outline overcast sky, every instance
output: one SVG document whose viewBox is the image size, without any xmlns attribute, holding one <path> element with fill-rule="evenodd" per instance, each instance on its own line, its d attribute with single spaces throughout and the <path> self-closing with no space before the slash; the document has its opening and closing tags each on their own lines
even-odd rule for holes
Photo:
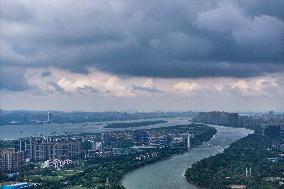
<svg viewBox="0 0 284 189">
<path fill-rule="evenodd" d="M 118 110 L 125 111 L 188 110 L 265 111 L 269 110 L 284 111 L 284 0 L 174 0 L 153 1 L 137 0 L 59 0 L 0 0 L 1 4 L 0 36 L 1 48 L 1 93 L 1 109 L 60 110 L 71 111 L 75 110 L 94 111 Z"/>
</svg>

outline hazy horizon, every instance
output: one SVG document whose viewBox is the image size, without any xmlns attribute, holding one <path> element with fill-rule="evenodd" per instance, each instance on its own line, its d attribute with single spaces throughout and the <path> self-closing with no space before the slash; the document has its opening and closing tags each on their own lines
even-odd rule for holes
<svg viewBox="0 0 284 189">
<path fill-rule="evenodd" d="M 123 113 L 121 112 L 132 113 L 155 113 L 170 112 L 174 113 L 189 112 L 195 113 L 202 112 L 227 112 L 243 114 L 267 114 L 271 111 L 273 111 L 274 114 L 280 114 L 284 113 L 284 111 L 264 110 L 266 111 L 234 111 L 216 110 L 217 109 L 211 110 L 195 110 L 197 111 L 191 110 L 178 110 L 174 111 L 162 110 L 150 111 L 132 110 L 125 111 L 115 110 L 94 111 L 76 110 L 59 110 L 45 109 L 40 110 L 24 109 L 17 109 L 13 110 L 5 109 L 0 109 L 0 111 L 14 112 L 18 111 L 35 112 L 64 112 L 68 113 L 77 112 L 82 112 L 99 113 L 118 112 Z"/>
</svg>

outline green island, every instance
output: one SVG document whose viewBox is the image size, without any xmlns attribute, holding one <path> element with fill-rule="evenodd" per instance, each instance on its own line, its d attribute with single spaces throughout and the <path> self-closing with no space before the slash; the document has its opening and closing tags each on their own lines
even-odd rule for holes
<svg viewBox="0 0 284 189">
<path fill-rule="evenodd" d="M 284 166 L 283 155 L 281 151 L 277 148 L 277 144 L 282 140 L 280 135 L 275 135 L 274 133 L 266 135 L 255 132 L 255 133 L 241 139 L 231 144 L 223 153 L 207 158 L 195 163 L 186 171 L 185 176 L 189 182 L 202 188 L 213 189 L 241 188 L 256 189 L 273 189 L 284 188 L 281 184 L 283 182 Z"/>
<path fill-rule="evenodd" d="M 139 127 L 153 125 L 163 123 L 167 123 L 167 121 L 163 120 L 155 120 L 153 121 L 145 121 L 133 122 L 129 122 L 115 123 L 111 123 L 107 124 L 104 128 L 124 128 Z"/>
<path fill-rule="evenodd" d="M 4 183 L 10 181 L 26 181 L 36 183 L 41 183 L 33 188 L 48 189 L 56 189 L 60 188 L 73 189 L 88 189 L 92 188 L 99 189 L 124 189 L 121 182 L 122 178 L 129 172 L 140 167 L 169 158 L 173 155 L 183 153 L 188 150 L 186 140 L 171 146 L 167 146 L 152 148 L 140 148 L 142 149 L 129 148 L 129 146 L 135 146 L 135 144 L 130 141 L 126 141 L 114 139 L 116 143 L 109 142 L 118 146 L 123 146 L 123 143 L 127 142 L 129 144 L 124 148 L 125 153 L 118 154 L 107 153 L 99 155 L 95 157 L 87 158 L 81 158 L 68 165 L 62 169 L 58 170 L 51 168 L 41 168 L 40 163 L 38 162 L 29 162 L 24 165 L 19 172 L 19 174 L 12 178 L 8 178 L 7 175 L 0 175 L 0 183 Z M 157 134 L 181 136 L 186 135 L 188 133 L 194 134 L 194 138 L 191 138 L 191 147 L 197 146 L 211 139 L 216 132 L 216 129 L 203 124 L 191 124 L 187 125 L 182 125 L 160 128 L 145 129 L 148 133 Z M 120 135 L 125 132 L 129 133 L 134 131 L 114 131 L 111 135 L 115 134 Z"/>
</svg>

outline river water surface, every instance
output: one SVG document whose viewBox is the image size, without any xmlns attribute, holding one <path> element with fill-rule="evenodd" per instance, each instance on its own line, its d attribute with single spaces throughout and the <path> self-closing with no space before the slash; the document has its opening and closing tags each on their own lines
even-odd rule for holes
<svg viewBox="0 0 284 189">
<path fill-rule="evenodd" d="M 194 163 L 204 158 L 215 155 L 218 153 L 220 153 L 233 142 L 250 134 L 254 132 L 244 128 L 233 128 L 211 125 L 217 129 L 217 134 L 209 141 L 205 143 L 198 147 L 194 148 L 189 151 L 185 153 L 180 155 L 176 155 L 171 158 L 167 160 L 155 163 L 138 169 L 126 175 L 122 182 L 123 186 L 127 189 L 197 189 L 197 187 L 193 185 L 188 183 L 185 179 L 184 174 L 187 168 L 189 167 Z"/>
<path fill-rule="evenodd" d="M 217 129 L 217 134 L 209 141 L 183 154 L 174 156 L 170 159 L 140 168 L 126 175 L 122 182 L 126 189 L 196 189 L 196 187 L 185 181 L 184 174 L 186 169 L 196 162 L 204 158 L 220 153 L 233 142 L 252 133 L 252 131 L 244 128 L 231 128 L 219 126 L 215 126 L 211 125 Z M 71 134 L 105 132 L 117 130 L 127 130 L 125 129 L 107 129 L 103 127 L 109 123 L 120 122 L 122 121 L 113 121 L 109 122 L 96 122 L 84 124 L 80 123 L 72 124 L 71 123 L 59 124 L 31 125 L 10 125 L 0 126 L 0 139 L 17 139 L 22 137 L 37 136 L 47 136 L 54 135 Z M 180 118 L 162 118 L 162 120 L 167 120 L 169 122 L 137 128 L 134 129 L 149 128 L 168 127 L 183 124 L 187 124 L 191 122 L 191 118 Z M 122 122 L 132 122 L 136 120 L 124 121 Z M 155 119 L 146 119 L 149 120 L 161 120 L 157 118 Z M 141 121 L 140 119 L 135 121 Z"/>
<path fill-rule="evenodd" d="M 45 136 L 60 135 L 69 134 L 92 133 L 107 132 L 112 131 L 132 129 L 136 130 L 137 129 L 145 129 L 162 127 L 166 127 L 185 124 L 189 124 L 192 118 L 188 117 L 178 117 L 176 118 L 164 118 L 142 119 L 138 120 L 118 121 L 104 121 L 100 122 L 80 123 L 67 123 L 57 124 L 53 123 L 49 124 L 22 125 L 6 125 L 0 126 L 0 140 L 6 139 L 9 140 L 14 139 L 18 139 L 24 137 L 28 137 L 32 136 L 36 137 L 41 136 Z M 147 126 L 132 128 L 103 128 L 109 123 L 116 123 L 123 122 L 121 123 L 130 122 L 135 122 L 144 121 L 147 120 L 164 120 L 168 122 L 152 125 Z"/>
</svg>

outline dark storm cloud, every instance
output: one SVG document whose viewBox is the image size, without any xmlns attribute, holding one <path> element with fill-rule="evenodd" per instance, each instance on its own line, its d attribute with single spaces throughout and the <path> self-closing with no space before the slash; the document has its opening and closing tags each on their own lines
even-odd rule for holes
<svg viewBox="0 0 284 189">
<path fill-rule="evenodd" d="M 1 89 L 4 89 L 12 91 L 23 91 L 28 90 L 33 88 L 29 83 L 28 85 L 27 78 L 26 80 L 24 73 L 26 72 L 22 69 L 21 69 L 14 67 L 8 67 L 2 68 L 1 66 L 0 73 L 0 83 Z"/>
<path fill-rule="evenodd" d="M 1 1 L 1 19 L 9 21 L 11 21 L 20 22 L 29 19 L 33 17 L 32 12 L 33 14 L 33 10 L 29 9 L 23 2 L 17 1 L 11 1 L 5 0 L 7 1 Z"/>
<path fill-rule="evenodd" d="M 115 65 L 111 65 L 109 68 L 104 67 L 101 69 L 115 73 L 119 73 L 125 75 L 131 73 L 136 76 L 143 76 L 163 78 L 177 78 L 175 77 L 184 78 L 189 78 L 212 77 L 221 77 L 219 76 L 228 77 L 232 77 L 241 78 L 258 76 L 268 72 L 275 73 L 283 70 L 283 65 L 279 64 L 274 64 L 270 65 L 265 63 L 259 63 L 255 64 L 249 63 L 241 63 L 241 62 L 233 64 L 228 62 L 200 62 L 192 63 L 188 64 L 188 62 L 177 62 L 178 66 L 173 66 L 170 64 L 163 63 L 162 65 L 154 65 L 152 64 L 148 66 L 139 66 L 132 64 L 120 64 L 119 66 Z"/>
<path fill-rule="evenodd" d="M 35 67 L 57 67 L 75 72 L 87 73 L 90 68 L 96 68 L 119 75 L 159 77 L 168 78 L 231 77 L 250 77 L 284 71 L 284 18 L 282 9 L 284 5 L 284 0 L 252 0 L 224 1 L 220 0 L 208 1 L 203 0 L 153 1 L 86 1 L 75 3 L 67 0 L 59 1 L 27 1 L 3 0 L 1 4 L 1 42 L 3 46 L 1 56 L 1 64 L 5 66 L 10 65 L 28 68 Z M 7 88 L 5 84 L 0 88 Z"/>
</svg>

